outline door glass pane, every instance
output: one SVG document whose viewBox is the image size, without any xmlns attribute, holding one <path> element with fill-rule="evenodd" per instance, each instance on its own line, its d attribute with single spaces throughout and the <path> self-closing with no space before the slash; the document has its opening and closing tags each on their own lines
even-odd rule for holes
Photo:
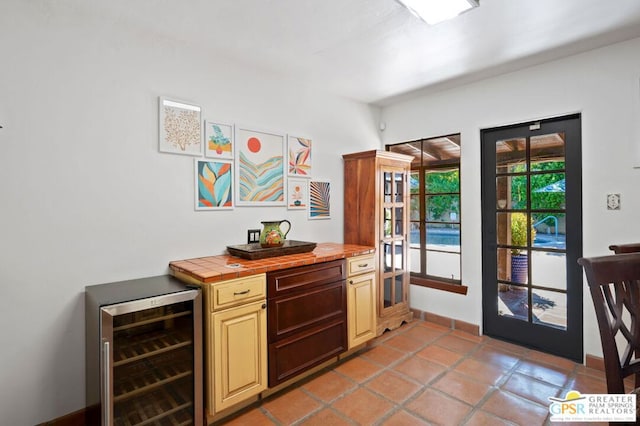
<svg viewBox="0 0 640 426">
<path fill-rule="evenodd" d="M 392 186 L 392 173 L 388 172 L 384 172 L 383 174 L 384 184 L 384 202 L 391 202 Z"/>
<path fill-rule="evenodd" d="M 403 286 L 404 276 L 402 275 L 396 275 L 395 280 L 395 304 L 401 303 L 404 301 Z"/>
<path fill-rule="evenodd" d="M 511 279 L 510 251 L 511 250 L 503 248 L 497 248 L 497 279 L 500 281 L 510 281 Z"/>
<path fill-rule="evenodd" d="M 394 261 L 394 265 L 393 265 L 395 270 L 401 270 L 405 269 L 404 262 L 404 251 L 403 242 L 401 241 L 396 241 L 394 245 L 395 254 Z"/>
<path fill-rule="evenodd" d="M 566 246 L 566 214 L 553 212 L 537 212 L 532 214 L 533 227 L 535 230 L 535 237 L 533 246 L 540 248 L 552 248 L 565 250 Z"/>
<path fill-rule="evenodd" d="M 404 225 L 404 208 L 402 207 L 396 207 L 395 210 L 395 215 L 394 220 L 395 218 L 394 236 L 400 236 L 404 234 L 403 223 Z"/>
<path fill-rule="evenodd" d="M 529 288 L 503 284 L 498 284 L 498 298 L 497 302 L 498 306 L 498 315 L 507 317 L 511 317 L 519 320 L 528 321 L 528 304 Z"/>
<path fill-rule="evenodd" d="M 565 133 L 553 133 L 551 134 L 530 137 L 530 147 L 531 171 L 550 170 L 564 170 L 565 144 Z"/>
<path fill-rule="evenodd" d="M 413 195 L 413 193 L 410 197 L 410 220 L 420 220 L 420 198 L 419 194 Z"/>
<path fill-rule="evenodd" d="M 389 239 L 392 235 L 392 209 L 390 208 L 384 208 L 383 211 L 384 219 L 383 225 L 383 229 L 384 237 Z"/>
<path fill-rule="evenodd" d="M 517 249 L 527 247 L 532 229 L 529 225 L 528 216 L 522 212 L 516 212 L 510 213 L 498 212 L 496 215 L 497 243 L 501 245 L 506 245 L 513 246 L 515 254 L 519 254 L 521 250 Z"/>
<path fill-rule="evenodd" d="M 403 202 L 404 192 L 404 174 L 402 173 L 394 173 L 395 189 L 395 202 Z"/>
<path fill-rule="evenodd" d="M 385 279 L 384 277 L 383 298 L 383 303 L 385 308 L 391 306 L 392 304 L 391 299 L 392 281 L 391 277 L 386 277 Z"/>
<path fill-rule="evenodd" d="M 557 328 L 566 329 L 567 324 L 566 299 L 566 294 L 564 293 L 534 289 L 533 292 L 533 322 L 536 323 L 553 326 Z"/>
<path fill-rule="evenodd" d="M 388 272 L 392 270 L 392 245 L 389 243 L 385 243 L 383 244 L 384 256 L 384 272 Z"/>
<path fill-rule="evenodd" d="M 539 251 L 533 251 L 531 257 L 531 262 L 532 284 L 538 286 L 555 288 L 561 290 L 566 290 L 566 253 L 559 253 Z"/>
<path fill-rule="evenodd" d="M 427 274 L 431 276 L 441 277 L 447 279 L 460 279 L 460 253 L 448 253 L 431 251 L 427 250 Z"/>
<path fill-rule="evenodd" d="M 531 208 L 536 210 L 549 209 L 565 209 L 565 173 L 547 173 L 531 176 Z"/>
<path fill-rule="evenodd" d="M 516 138 L 514 139 L 496 141 L 496 173 L 498 174 L 502 173 L 526 171 L 526 138 Z"/>
</svg>

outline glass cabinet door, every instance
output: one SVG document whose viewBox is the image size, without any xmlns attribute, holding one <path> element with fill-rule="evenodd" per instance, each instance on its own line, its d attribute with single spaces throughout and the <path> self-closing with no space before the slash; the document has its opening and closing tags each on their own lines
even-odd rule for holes
<svg viewBox="0 0 640 426">
<path fill-rule="evenodd" d="M 382 237 L 380 251 L 382 258 L 380 263 L 383 267 L 383 278 L 382 282 L 383 302 L 381 307 L 383 310 L 390 309 L 399 304 L 406 303 L 407 299 L 406 291 L 407 287 L 406 258 L 406 212 L 404 200 L 406 189 L 407 175 L 404 171 L 385 170 L 381 173 L 383 177 L 382 222 L 382 229 L 380 234 Z"/>
</svg>

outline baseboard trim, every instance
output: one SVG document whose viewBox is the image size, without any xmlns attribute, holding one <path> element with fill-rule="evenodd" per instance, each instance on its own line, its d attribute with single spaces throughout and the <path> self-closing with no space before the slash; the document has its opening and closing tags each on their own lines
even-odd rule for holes
<svg viewBox="0 0 640 426">
<path fill-rule="evenodd" d="M 455 330 L 462 331 L 475 336 L 480 336 L 480 329 L 479 325 L 432 313 L 412 308 L 411 310 L 414 314 L 414 318 L 430 322 Z"/>
<path fill-rule="evenodd" d="M 42 423 L 35 426 L 86 426 L 86 409 L 82 409 L 77 411 L 47 422 Z"/>
<path fill-rule="evenodd" d="M 585 366 L 594 369 L 605 372 L 604 361 L 602 357 L 598 357 L 590 354 L 586 354 L 585 357 Z"/>
</svg>

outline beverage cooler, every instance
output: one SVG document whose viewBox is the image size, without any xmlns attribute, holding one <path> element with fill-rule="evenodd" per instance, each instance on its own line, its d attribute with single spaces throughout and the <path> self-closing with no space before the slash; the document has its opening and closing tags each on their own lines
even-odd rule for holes
<svg viewBox="0 0 640 426">
<path fill-rule="evenodd" d="M 87 424 L 107 426 L 150 425 L 202 425 L 204 417 L 203 407 L 202 344 L 202 310 L 200 290 L 187 287 L 174 277 L 167 275 L 86 287 L 85 298 L 86 330 L 86 386 Z"/>
</svg>

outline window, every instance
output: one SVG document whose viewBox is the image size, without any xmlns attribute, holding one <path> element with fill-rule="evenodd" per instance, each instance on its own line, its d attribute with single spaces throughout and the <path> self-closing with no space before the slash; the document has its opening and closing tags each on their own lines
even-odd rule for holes
<svg viewBox="0 0 640 426">
<path fill-rule="evenodd" d="M 460 208 L 461 204 L 460 191 L 460 134 L 443 136 L 391 145 L 387 145 L 387 150 L 414 156 L 411 167 L 410 182 L 410 212 L 409 237 L 411 284 L 437 288 L 466 294 L 466 287 L 461 285 L 461 225 Z"/>
</svg>

